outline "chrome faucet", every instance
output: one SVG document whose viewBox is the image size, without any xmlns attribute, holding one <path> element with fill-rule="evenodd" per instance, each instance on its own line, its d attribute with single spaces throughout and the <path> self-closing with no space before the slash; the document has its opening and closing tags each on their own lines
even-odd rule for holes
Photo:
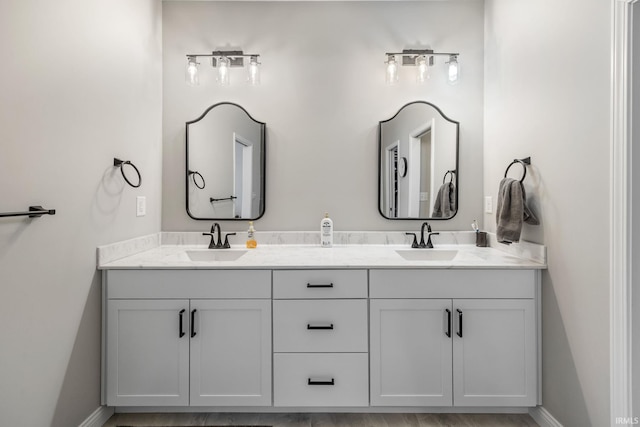
<svg viewBox="0 0 640 427">
<path fill-rule="evenodd" d="M 219 223 L 216 222 L 212 225 L 209 233 L 203 233 L 201 234 L 211 236 L 210 243 L 208 249 L 227 249 L 231 247 L 228 241 L 228 236 L 236 235 L 236 233 L 229 233 L 225 235 L 224 243 L 222 243 L 222 234 L 221 229 Z M 215 235 L 217 229 L 218 237 L 217 242 L 215 242 Z"/>
<path fill-rule="evenodd" d="M 433 244 L 431 240 L 431 235 L 439 235 L 439 232 L 432 232 L 431 227 L 428 222 L 424 222 L 421 227 L 420 238 L 420 243 L 417 242 L 417 238 L 416 233 L 404 233 L 407 235 L 413 235 L 414 238 L 411 247 L 414 248 L 433 248 Z M 424 238 L 425 226 L 428 234 L 427 238 L 427 242 L 425 244 Z"/>
</svg>

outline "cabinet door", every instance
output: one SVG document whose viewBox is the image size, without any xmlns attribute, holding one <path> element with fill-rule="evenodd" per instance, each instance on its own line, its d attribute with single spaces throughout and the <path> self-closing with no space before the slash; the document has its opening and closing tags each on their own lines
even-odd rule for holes
<svg viewBox="0 0 640 427">
<path fill-rule="evenodd" d="M 536 353 L 535 310 L 534 300 L 529 299 L 503 300 L 483 299 L 457 299 L 453 301 L 455 325 L 454 332 L 454 406 L 536 406 Z"/>
<path fill-rule="evenodd" d="M 194 321 L 191 341 L 190 406 L 271 406 L 271 300 L 191 300 L 191 308 Z"/>
<path fill-rule="evenodd" d="M 370 380 L 371 394 L 370 398 L 371 406 L 452 406 L 452 342 L 449 329 L 449 316 L 451 308 L 451 299 L 417 299 L 413 300 L 401 299 L 380 299 L 370 301 L 371 332 L 370 351 L 371 376 Z"/>
<path fill-rule="evenodd" d="M 186 333 L 188 328 L 188 300 L 109 300 L 107 304 L 108 319 L 107 330 L 107 405 L 112 406 L 186 406 L 189 402 L 189 338 Z M 184 336 L 180 330 L 180 319 L 182 315 Z"/>
</svg>

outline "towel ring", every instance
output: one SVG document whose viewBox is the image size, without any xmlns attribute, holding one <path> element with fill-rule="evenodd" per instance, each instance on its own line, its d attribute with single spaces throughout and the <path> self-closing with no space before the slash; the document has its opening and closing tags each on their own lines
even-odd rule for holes
<svg viewBox="0 0 640 427">
<path fill-rule="evenodd" d="M 197 171 L 188 170 L 188 175 L 191 176 L 195 186 L 200 189 L 204 189 L 206 185 L 203 176 Z M 200 186 L 196 180 L 196 176 L 199 176 L 201 181 L 202 181 L 202 186 Z"/>
<path fill-rule="evenodd" d="M 114 161 L 113 166 L 115 167 L 119 167 L 121 171 L 121 173 L 124 179 L 131 187 L 136 188 L 140 187 L 141 183 L 141 175 L 138 169 L 134 164 L 127 160 L 128 161 L 123 161 L 117 158 L 114 158 Z M 124 165 L 127 164 L 131 166 L 135 171 L 138 177 L 138 181 L 137 185 L 134 185 L 127 177 L 124 172 Z"/>
<path fill-rule="evenodd" d="M 451 179 L 450 181 L 452 184 L 455 176 L 456 171 L 454 170 L 449 170 L 447 171 L 446 171 L 443 177 L 443 185 L 446 181 L 446 178 L 449 173 L 451 175 Z"/>
<path fill-rule="evenodd" d="M 511 166 L 518 163 L 522 165 L 523 169 L 523 174 L 521 180 L 520 178 L 520 182 L 521 184 L 524 180 L 526 176 L 527 171 L 527 167 L 526 166 L 531 164 L 531 159 L 532 158 L 528 157 L 527 158 L 519 159 L 514 159 L 509 165 L 505 171 L 504 177 L 506 178 L 509 170 Z"/>
</svg>

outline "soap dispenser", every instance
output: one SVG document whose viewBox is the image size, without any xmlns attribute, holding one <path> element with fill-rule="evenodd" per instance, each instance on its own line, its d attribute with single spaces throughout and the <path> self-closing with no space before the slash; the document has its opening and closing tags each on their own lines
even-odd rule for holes
<svg viewBox="0 0 640 427">
<path fill-rule="evenodd" d="M 333 221 L 329 218 L 329 214 L 325 212 L 325 216 L 321 222 L 321 246 L 327 248 L 332 247 L 333 241 Z"/>
<path fill-rule="evenodd" d="M 253 225 L 253 221 L 249 221 L 249 228 L 247 232 L 247 235 L 246 248 L 252 249 L 257 247 L 257 242 L 255 239 L 255 230 Z"/>
</svg>

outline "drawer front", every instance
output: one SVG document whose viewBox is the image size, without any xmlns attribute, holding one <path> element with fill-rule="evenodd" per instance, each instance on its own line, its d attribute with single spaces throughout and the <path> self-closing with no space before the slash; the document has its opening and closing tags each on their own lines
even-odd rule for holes
<svg viewBox="0 0 640 427">
<path fill-rule="evenodd" d="M 316 298 L 320 299 L 341 298 L 368 298 L 367 281 L 367 270 L 278 270 L 273 272 L 273 294 L 275 299 L 311 299 Z"/>
<path fill-rule="evenodd" d="M 106 274 L 107 278 L 107 286 L 106 293 L 108 299 L 174 299 L 178 298 L 189 299 L 209 298 L 218 299 L 241 299 L 245 298 L 254 299 L 267 299 L 271 297 L 271 271 L 266 270 L 167 270 L 108 270 Z"/>
<path fill-rule="evenodd" d="M 535 298 L 535 287 L 538 270 L 491 270 L 487 269 L 479 270 L 423 269 L 381 269 L 370 271 L 370 298 L 495 298 L 528 299 Z"/>
<path fill-rule="evenodd" d="M 368 353 L 349 353 L 335 354 L 331 353 L 317 354 L 289 354 L 275 353 L 274 358 L 274 407 L 345 407 L 368 406 Z"/>
<path fill-rule="evenodd" d="M 273 336 L 275 352 L 368 352 L 367 300 L 273 300 Z"/>
</svg>

